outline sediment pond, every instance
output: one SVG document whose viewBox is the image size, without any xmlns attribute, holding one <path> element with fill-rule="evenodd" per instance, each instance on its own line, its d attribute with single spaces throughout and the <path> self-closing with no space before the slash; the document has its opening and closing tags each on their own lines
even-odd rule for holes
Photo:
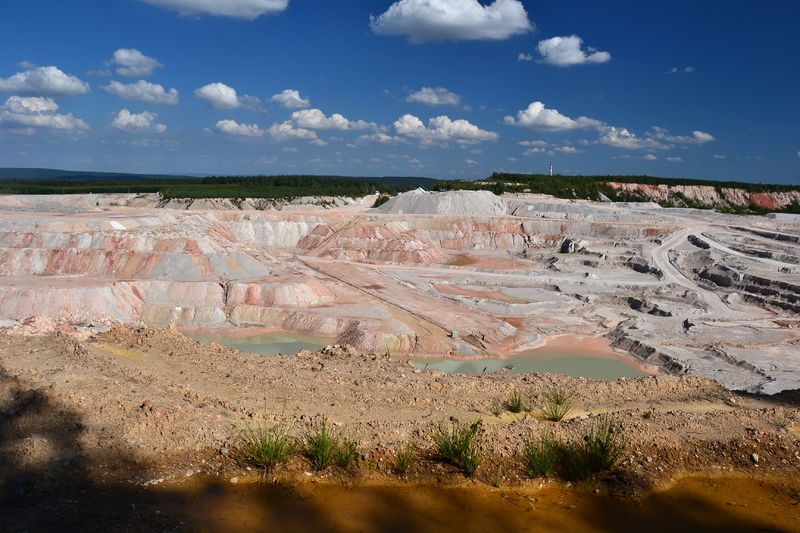
<svg viewBox="0 0 800 533">
<path fill-rule="evenodd" d="M 510 356 L 482 358 L 418 358 L 413 360 L 417 368 L 438 370 L 448 373 L 474 374 L 493 373 L 504 369 L 513 373 L 547 373 L 589 378 L 599 380 L 615 380 L 621 377 L 635 378 L 649 374 L 633 357 L 614 352 L 605 339 L 591 337 L 561 336 L 549 339 L 540 346 L 517 352 Z M 243 352 L 265 355 L 293 354 L 303 349 L 316 350 L 333 343 L 333 339 L 283 331 L 267 331 L 242 329 L 227 331 L 186 332 L 187 337 L 205 343 L 216 342 L 224 346 L 237 349 Z"/>
<path fill-rule="evenodd" d="M 600 380 L 615 380 L 621 377 L 640 377 L 650 373 L 632 357 L 614 352 L 605 340 L 596 338 L 565 336 L 554 338 L 535 348 L 521 351 L 507 357 L 497 358 L 425 358 L 415 359 L 415 365 L 421 369 L 433 369 L 449 373 L 477 374 L 486 373 L 493 373 L 504 369 L 513 373 L 541 373 L 562 374 L 574 377 L 584 377 Z"/>
<path fill-rule="evenodd" d="M 265 355 L 294 354 L 303 349 L 316 350 L 332 343 L 332 339 L 283 331 L 261 332 L 250 332 L 243 330 L 239 332 L 186 332 L 187 336 L 195 340 L 205 343 L 215 342 L 224 346 L 246 352 Z"/>
</svg>

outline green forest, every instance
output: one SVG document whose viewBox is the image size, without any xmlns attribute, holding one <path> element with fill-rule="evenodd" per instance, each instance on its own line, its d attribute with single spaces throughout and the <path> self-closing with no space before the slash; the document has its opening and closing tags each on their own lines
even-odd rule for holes
<svg viewBox="0 0 800 533">
<path fill-rule="evenodd" d="M 160 193 L 165 199 L 182 198 L 247 198 L 286 199 L 312 195 L 331 196 L 362 196 L 374 193 L 394 194 L 422 186 L 429 189 L 437 181 L 429 178 L 405 177 L 390 177 L 358 178 L 335 176 L 298 175 L 280 176 L 215 176 L 199 178 L 152 178 L 148 177 L 116 179 L 106 177 L 86 179 L 0 179 L 0 194 L 73 194 L 102 193 Z"/>
<path fill-rule="evenodd" d="M 796 190 L 798 186 L 644 176 L 596 175 L 591 176 L 494 173 L 483 180 L 441 180 L 425 177 L 354 177 L 329 175 L 225 176 L 194 177 L 57 171 L 44 169 L 0 169 L 0 194 L 75 194 L 98 193 L 159 193 L 165 199 L 230 198 L 290 199 L 305 196 L 343 196 L 358 197 L 379 192 L 385 201 L 386 196 L 420 187 L 436 191 L 461 190 L 489 190 L 499 195 L 508 192 L 526 192 L 552 195 L 559 198 L 622 201 L 649 201 L 644 195 L 617 190 L 608 185 L 609 182 L 701 186 L 711 186 L 718 190 L 725 188 L 737 188 L 752 192 L 782 192 Z M 754 206 L 744 207 L 731 207 L 702 205 L 676 192 L 668 202 L 661 202 L 664 207 L 714 208 L 723 211 L 746 214 L 764 212 Z M 796 203 L 789 206 L 784 212 L 800 213 L 800 205 Z"/>
</svg>

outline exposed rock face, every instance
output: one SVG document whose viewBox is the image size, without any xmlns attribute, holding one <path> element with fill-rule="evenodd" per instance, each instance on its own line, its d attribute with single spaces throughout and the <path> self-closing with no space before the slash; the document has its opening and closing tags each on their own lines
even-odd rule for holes
<svg viewBox="0 0 800 533">
<path fill-rule="evenodd" d="M 333 303 L 336 299 L 335 293 L 328 287 L 318 280 L 306 278 L 306 281 L 301 281 L 302 277 L 298 276 L 298 280 L 294 283 L 284 279 L 279 282 L 267 283 L 235 282 L 230 284 L 227 299 L 227 304 L 232 306 L 281 307 L 310 307 Z"/>
<path fill-rule="evenodd" d="M 648 274 L 652 274 L 660 278 L 663 276 L 663 272 L 656 267 L 651 266 L 647 260 L 641 257 L 634 257 L 629 259 L 626 263 L 627 266 L 631 268 L 635 271 L 641 273 Z"/>
<path fill-rule="evenodd" d="M 411 229 L 401 221 L 384 223 L 362 220 L 356 220 L 332 226 L 320 226 L 298 243 L 299 248 L 314 256 L 355 261 L 369 261 L 429 263 L 443 263 L 447 260 L 437 243 L 430 242 L 429 236 Z"/>
<path fill-rule="evenodd" d="M 679 194 L 694 203 L 711 208 L 722 208 L 739 207 L 746 208 L 752 206 L 759 209 L 772 210 L 782 210 L 794 203 L 800 203 L 800 190 L 781 192 L 751 192 L 744 189 L 734 188 L 719 188 L 711 186 L 659 185 L 610 182 L 607 184 L 618 190 L 638 194 L 658 202 L 665 202 L 676 199 Z"/>
</svg>

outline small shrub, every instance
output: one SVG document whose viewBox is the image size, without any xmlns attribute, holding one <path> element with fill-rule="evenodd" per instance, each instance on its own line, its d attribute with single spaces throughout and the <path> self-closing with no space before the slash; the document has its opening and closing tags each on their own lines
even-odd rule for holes
<svg viewBox="0 0 800 533">
<path fill-rule="evenodd" d="M 572 479 L 578 480 L 585 479 L 596 473 L 612 468 L 619 459 L 625 448 L 625 444 L 619 433 L 619 429 L 610 418 L 604 416 L 594 423 L 585 437 L 583 443 L 567 447 L 564 453 L 569 475 Z"/>
<path fill-rule="evenodd" d="M 555 439 L 551 434 L 546 434 L 537 439 L 529 435 L 524 441 L 523 460 L 526 474 L 531 478 L 548 476 L 555 468 L 559 460 L 561 453 L 561 448 Z"/>
<path fill-rule="evenodd" d="M 519 392 L 515 390 L 507 401 L 505 405 L 508 410 L 513 413 L 521 413 L 524 409 L 524 405 L 522 397 Z"/>
<path fill-rule="evenodd" d="M 341 467 L 348 467 L 357 456 L 357 446 L 355 442 L 336 434 L 330 427 L 326 418 L 323 418 L 319 424 L 304 435 L 305 453 L 314 467 L 319 470 L 323 470 L 334 464 Z"/>
<path fill-rule="evenodd" d="M 478 437 L 481 421 L 479 420 L 470 425 L 464 425 L 454 421 L 449 432 L 441 428 L 432 436 L 437 450 L 437 458 L 458 468 L 461 472 L 470 477 L 474 475 L 482 460 L 483 451 L 478 441 Z"/>
<path fill-rule="evenodd" d="M 545 404 L 542 410 L 545 419 L 557 422 L 561 421 L 572 409 L 573 403 L 572 394 L 565 389 L 559 386 L 554 386 L 545 393 Z"/>
<path fill-rule="evenodd" d="M 644 412 L 642 416 L 645 420 L 647 420 L 651 419 L 653 415 L 653 411 L 652 410 L 648 410 Z"/>
<path fill-rule="evenodd" d="M 504 466 L 498 465 L 491 471 L 488 477 L 488 482 L 495 488 L 500 488 L 508 473 L 508 469 Z"/>
<path fill-rule="evenodd" d="M 405 474 L 413 464 L 415 457 L 416 447 L 412 444 L 408 444 L 401 446 L 396 452 L 394 468 L 400 474 Z"/>
<path fill-rule="evenodd" d="M 376 199 L 372 207 L 375 208 L 379 207 L 384 204 L 390 200 L 390 196 L 386 195 L 379 195 Z"/>
<path fill-rule="evenodd" d="M 337 466 L 344 468 L 348 467 L 357 457 L 357 446 L 356 442 L 342 437 L 336 441 L 336 445 L 334 449 L 334 461 Z"/>
<path fill-rule="evenodd" d="M 296 446 L 295 440 L 290 434 L 288 429 L 283 426 L 268 427 L 248 427 L 241 432 L 239 440 L 233 449 L 233 457 L 240 466 L 248 466 L 265 470 L 269 470 L 278 464 L 288 459 L 295 452 Z"/>
</svg>

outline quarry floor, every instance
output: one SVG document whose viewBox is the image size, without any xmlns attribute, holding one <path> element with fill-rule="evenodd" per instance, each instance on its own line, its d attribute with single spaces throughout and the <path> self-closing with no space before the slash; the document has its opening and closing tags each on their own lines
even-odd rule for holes
<svg viewBox="0 0 800 533">
<path fill-rule="evenodd" d="M 258 474 L 238 468 L 228 456 L 241 428 L 262 424 L 287 424 L 297 436 L 323 416 L 358 443 L 360 457 L 351 468 L 314 472 L 304 458 L 296 457 L 270 474 L 270 480 L 285 486 L 327 485 L 366 486 L 402 484 L 450 487 L 499 487 L 534 492 L 542 487 L 565 487 L 556 481 L 526 479 L 519 458 L 524 436 L 552 431 L 559 440 L 580 439 L 599 414 L 610 415 L 619 424 L 627 446 L 617 468 L 580 487 L 616 498 L 642 500 L 654 489 L 690 473 L 737 476 L 774 483 L 800 478 L 800 399 L 796 392 L 767 397 L 732 393 L 709 379 L 663 375 L 605 383 L 553 375 L 516 375 L 504 372 L 481 376 L 451 375 L 414 369 L 405 361 L 361 355 L 343 347 L 289 356 L 264 357 L 195 342 L 172 330 L 117 328 L 84 342 L 62 334 L 0 335 L 0 504 L 22 528 L 45 524 L 48 516 L 30 512 L 32 503 L 58 495 L 57 506 L 82 501 L 86 494 L 123 490 L 126 495 L 158 500 L 159 491 L 188 490 L 186 484 L 247 484 L 259 480 Z M 430 458 L 432 432 L 454 420 L 469 422 L 482 420 L 480 439 L 487 455 L 473 482 Z M 536 408 L 555 383 L 574 393 L 574 411 L 560 424 L 544 421 Z M 392 472 L 396 448 L 410 442 L 419 447 L 420 459 L 404 477 Z M 499 407 L 517 390 L 534 410 L 515 415 Z M 789 499 L 796 483 L 781 488 Z"/>
</svg>

